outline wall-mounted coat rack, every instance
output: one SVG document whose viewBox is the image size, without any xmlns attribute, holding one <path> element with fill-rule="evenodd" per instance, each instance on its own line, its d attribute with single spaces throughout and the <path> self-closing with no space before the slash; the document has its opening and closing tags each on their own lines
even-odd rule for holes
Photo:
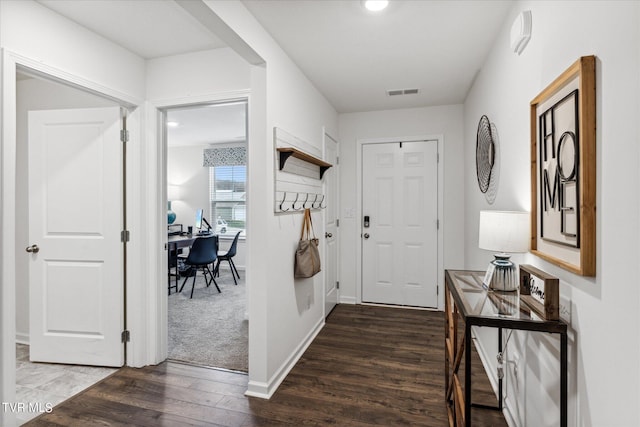
<svg viewBox="0 0 640 427">
<path fill-rule="evenodd" d="M 325 201 L 325 195 L 315 193 L 293 192 L 277 192 L 275 204 L 275 212 L 291 212 L 302 211 L 305 209 L 322 209 L 326 208 Z"/>
<path fill-rule="evenodd" d="M 274 126 L 274 160 L 275 170 L 274 195 L 274 213 L 290 213 L 303 212 L 305 208 L 316 209 L 322 209 L 326 207 L 326 203 L 322 178 L 332 165 L 322 160 L 320 149 Z"/>
</svg>

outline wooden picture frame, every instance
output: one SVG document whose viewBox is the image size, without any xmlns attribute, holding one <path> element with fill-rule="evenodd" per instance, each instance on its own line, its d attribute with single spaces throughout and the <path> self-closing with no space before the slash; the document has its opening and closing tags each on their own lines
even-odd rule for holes
<svg viewBox="0 0 640 427">
<path fill-rule="evenodd" d="M 530 102 L 531 136 L 531 203 L 532 207 L 531 234 L 531 253 L 574 273 L 584 276 L 596 276 L 596 119 L 595 56 L 583 56 L 573 64 Z"/>
<path fill-rule="evenodd" d="M 544 272 L 531 265 L 520 264 L 519 268 L 520 284 L 520 300 L 525 304 L 539 316 L 544 319 L 549 320 L 560 320 L 559 279 Z M 532 281 L 532 275 L 543 281 L 542 291 L 543 303 L 533 296 Z"/>
</svg>

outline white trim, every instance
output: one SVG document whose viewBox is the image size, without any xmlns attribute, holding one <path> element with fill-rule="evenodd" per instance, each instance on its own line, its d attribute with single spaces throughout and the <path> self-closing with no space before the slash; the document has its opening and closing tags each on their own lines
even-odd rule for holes
<svg viewBox="0 0 640 427">
<path fill-rule="evenodd" d="M 107 87 L 95 82 L 63 70 L 48 65 L 11 51 L 4 49 L 4 54 L 8 56 L 12 62 L 23 68 L 25 73 L 32 74 L 65 84 L 86 92 L 105 98 L 109 99 L 127 108 L 132 109 L 143 104 L 143 100 L 112 88 Z"/>
<path fill-rule="evenodd" d="M 340 296 L 339 299 L 339 303 L 342 304 L 350 304 L 354 305 L 357 304 L 357 301 L 356 297 L 344 296 Z"/>
<path fill-rule="evenodd" d="M 336 192 L 334 198 L 336 205 L 336 219 L 338 220 L 340 216 L 340 170 L 339 165 L 340 145 L 338 139 L 336 138 L 323 126 L 322 129 L 322 149 L 323 159 L 326 160 L 326 154 L 327 138 L 334 142 L 336 146 L 336 156 L 338 160 L 337 164 L 333 166 L 335 172 Z M 336 230 L 335 244 L 336 246 L 336 263 L 335 267 L 336 275 L 336 280 L 340 283 L 340 229 L 337 225 Z M 326 278 L 323 271 L 322 290 L 323 318 L 324 316 L 325 320 L 328 314 L 326 311 Z M 324 229 L 326 226 L 326 210 L 323 210 L 322 215 L 322 223 Z M 323 194 L 327 194 L 326 180 L 323 180 L 322 186 Z M 340 301 L 340 291 L 339 287 L 336 291 L 336 300 L 338 304 Z M 327 246 L 325 243 L 324 257 L 325 261 L 328 259 L 327 254 Z"/>
<path fill-rule="evenodd" d="M 325 320 L 323 316 L 314 327 L 280 367 L 271 377 L 267 383 L 254 381 L 249 381 L 248 388 L 244 396 L 256 397 L 266 399 L 270 399 L 273 394 L 277 389 L 302 356 L 306 350 L 325 325 Z"/>
<path fill-rule="evenodd" d="M 361 230 L 360 222 L 362 217 L 362 145 L 369 144 L 418 141 L 437 141 L 437 149 L 439 160 L 437 164 L 438 184 L 438 211 L 439 227 L 437 231 L 438 239 L 438 259 L 437 263 L 438 275 L 438 300 L 437 307 L 440 311 L 444 310 L 444 229 L 446 220 L 444 214 L 444 137 L 441 133 L 434 135 L 421 135 L 413 136 L 358 139 L 356 143 L 356 198 L 357 202 L 356 225 L 354 237 L 358 243 L 356 246 L 356 304 L 362 304 L 362 259 Z"/>
<path fill-rule="evenodd" d="M 0 148 L 2 162 L 1 185 L 1 233 L 2 238 L 0 258 L 1 283 L 0 294 L 2 314 L 0 318 L 1 336 L 0 346 L 1 350 L 0 377 L 2 381 L 0 392 L 0 399 L 4 402 L 15 402 L 16 365 L 15 356 L 16 331 L 15 318 L 15 277 L 16 273 L 15 258 L 15 204 L 16 200 L 15 189 L 16 153 L 16 104 L 17 90 L 16 81 L 18 69 L 25 69 L 32 73 L 114 101 L 128 108 L 133 108 L 143 102 L 135 97 L 104 86 L 76 75 L 10 51 L 2 48 L 2 142 Z M 0 416 L 0 425 L 15 425 L 15 414 L 10 411 L 1 411 Z M 128 260 L 128 265 L 135 269 L 136 264 Z M 128 185 L 127 192 L 136 192 Z M 135 211 L 136 207 L 131 205 L 131 210 Z"/>
<path fill-rule="evenodd" d="M 20 344 L 29 345 L 30 343 L 30 338 L 29 334 L 21 333 L 16 333 L 16 337 L 15 339 L 16 343 Z"/>
<path fill-rule="evenodd" d="M 1 339 L 0 345 L 1 351 L 0 377 L 2 381 L 0 392 L 0 398 L 2 402 L 14 402 L 16 397 L 15 390 L 16 374 L 15 341 L 16 336 L 15 311 L 15 239 L 15 199 L 16 142 L 16 60 L 9 55 L 7 51 L 3 49 L 2 80 L 2 143 L 0 147 L 2 164 L 0 174 L 1 184 L 1 220 L 0 267 L 1 281 L 0 297 L 1 311 L 0 315 Z M 16 418 L 15 413 L 8 411 L 0 411 L 0 425 L 12 426 L 16 424 Z"/>
<path fill-rule="evenodd" d="M 243 90 L 238 90 L 218 92 L 206 94 L 175 98 L 166 98 L 157 100 L 149 101 L 149 104 L 156 109 L 168 109 L 176 107 L 196 106 L 202 104 L 224 102 L 231 102 L 243 100 L 249 100 L 251 91 L 248 89 Z"/>
</svg>

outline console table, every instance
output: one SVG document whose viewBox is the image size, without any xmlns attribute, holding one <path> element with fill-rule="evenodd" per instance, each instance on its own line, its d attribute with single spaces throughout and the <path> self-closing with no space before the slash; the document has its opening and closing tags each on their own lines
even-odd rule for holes
<svg viewBox="0 0 640 427">
<path fill-rule="evenodd" d="M 471 410 L 473 406 L 486 407 L 482 405 L 474 405 L 472 400 L 471 367 L 472 336 L 471 332 L 472 326 L 497 328 L 498 332 L 498 353 L 503 351 L 502 329 L 533 331 L 560 334 L 560 426 L 567 427 L 567 324 L 561 321 L 545 320 L 529 309 L 525 304 L 521 305 L 517 292 L 503 292 L 488 290 L 482 283 L 485 272 L 479 271 L 445 270 L 446 289 L 445 294 L 445 395 L 450 426 L 471 426 Z M 494 409 L 502 410 L 502 379 L 499 379 L 498 404 Z M 464 355 L 464 386 L 462 385 L 458 373 Z M 458 328 L 460 318 L 464 324 L 464 337 L 459 337 Z"/>
</svg>

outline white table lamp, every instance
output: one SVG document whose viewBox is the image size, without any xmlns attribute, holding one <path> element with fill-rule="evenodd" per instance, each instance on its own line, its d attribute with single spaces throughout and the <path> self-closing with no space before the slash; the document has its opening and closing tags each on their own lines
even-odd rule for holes
<svg viewBox="0 0 640 427">
<path fill-rule="evenodd" d="M 530 214 L 526 212 L 504 211 L 481 211 L 479 225 L 479 248 L 494 251 L 494 259 L 489 267 L 494 269 L 491 281 L 490 288 L 502 291 L 514 291 L 518 289 L 519 280 L 516 267 L 510 260 L 510 253 L 526 253 L 529 249 L 530 227 Z"/>
</svg>

